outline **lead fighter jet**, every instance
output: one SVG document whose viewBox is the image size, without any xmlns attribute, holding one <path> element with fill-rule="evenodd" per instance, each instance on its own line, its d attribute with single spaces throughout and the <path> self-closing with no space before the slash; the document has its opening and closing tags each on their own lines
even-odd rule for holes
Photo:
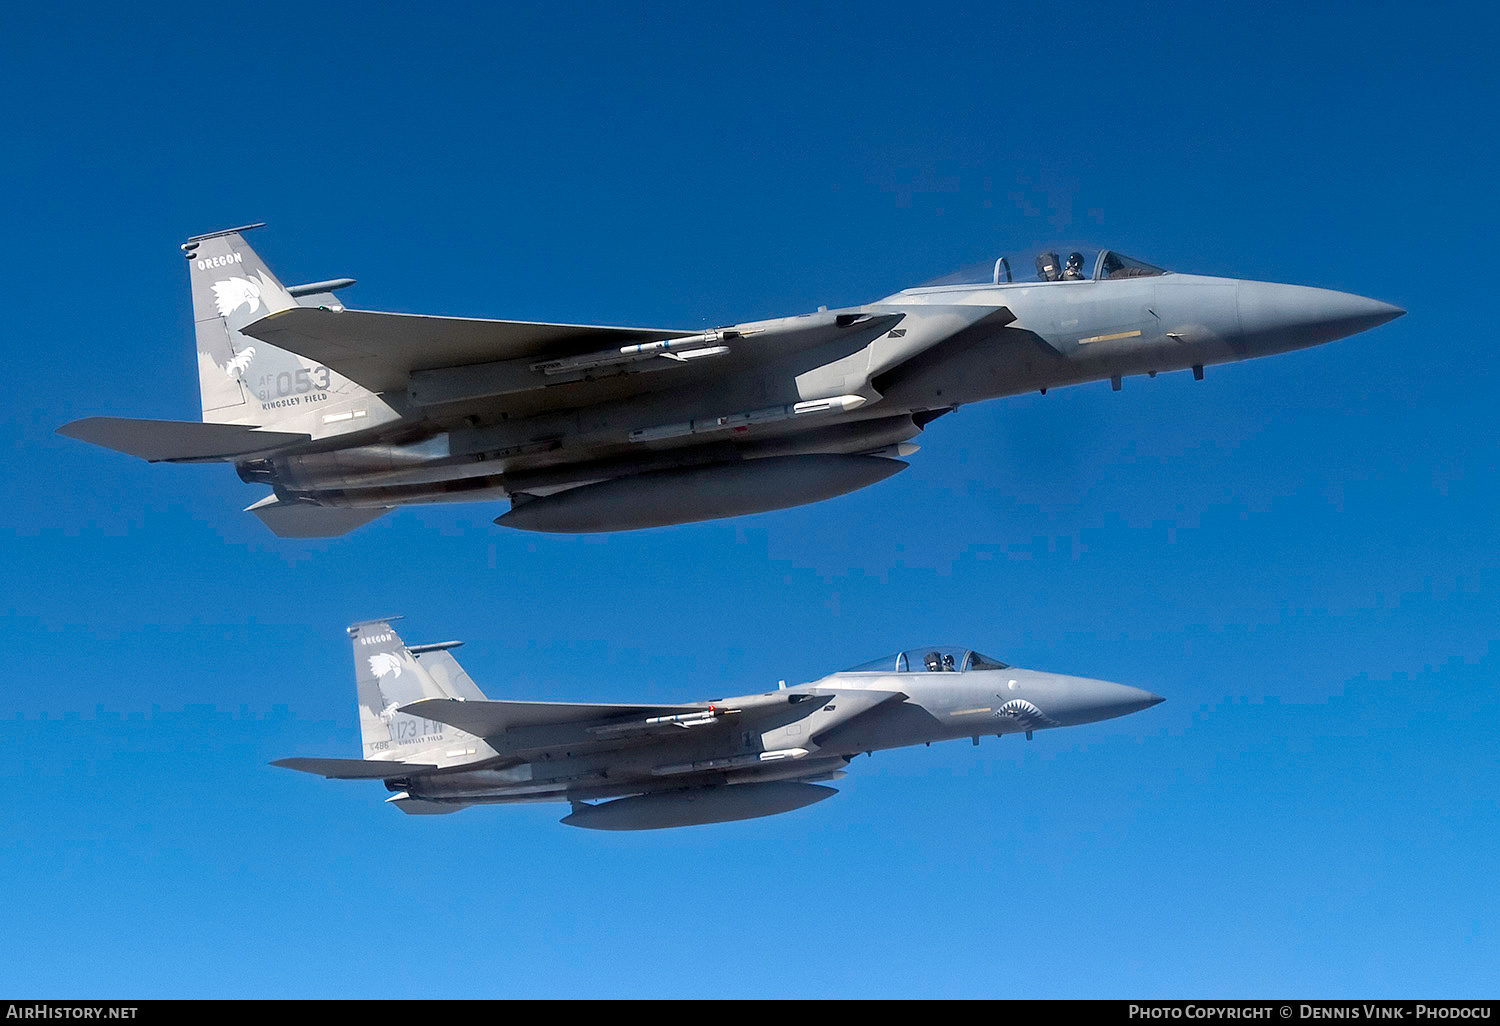
<svg viewBox="0 0 1500 1026">
<path fill-rule="evenodd" d="M 1141 710 L 1163 701 L 1151 692 L 1115 683 L 1014 668 L 969 649 L 932 646 L 895 654 L 812 682 L 758 694 L 677 705 L 609 705 L 487 700 L 449 651 L 460 642 L 406 646 L 386 619 L 351 625 L 363 752 L 363 759 L 288 758 L 272 764 L 336 779 L 382 779 L 396 807 L 410 814 L 449 813 L 477 804 L 570 801 L 567 825 L 604 830 L 654 829 L 756 818 L 804 807 L 838 793 L 820 782 L 838 779 L 854 754 L 955 738 L 1024 733 L 1103 720 Z"/>
<path fill-rule="evenodd" d="M 343 534 L 402 504 L 510 500 L 498 525 L 536 531 L 575 533 L 636 529 L 768 511 L 823 500 L 875 483 L 903 469 L 925 424 L 966 403 L 1083 382 L 1190 368 L 1201 379 L 1204 366 L 1313 346 L 1375 327 L 1405 312 L 1382 302 L 1323 289 L 1171 273 L 1107 249 L 1004 257 L 863 306 L 696 331 L 449 318 L 345 309 L 334 296 L 351 278 L 285 287 L 244 241 L 243 228 L 195 237 L 182 247 L 189 262 L 203 422 L 89 418 L 60 427 L 61 433 L 155 462 L 232 462 L 244 480 L 269 485 L 273 492 L 248 508 L 279 536 L 320 537 Z"/>
</svg>

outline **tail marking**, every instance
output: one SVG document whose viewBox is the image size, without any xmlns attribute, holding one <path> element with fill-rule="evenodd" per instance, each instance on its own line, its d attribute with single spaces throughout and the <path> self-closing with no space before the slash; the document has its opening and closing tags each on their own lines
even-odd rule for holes
<svg viewBox="0 0 1500 1026">
<path fill-rule="evenodd" d="M 392 674 L 396 677 L 401 677 L 402 667 L 400 658 L 391 652 L 381 652 L 369 657 L 368 661 L 372 672 L 378 678 L 382 678 Z"/>
<path fill-rule="evenodd" d="M 242 352 L 238 354 L 225 363 L 222 368 L 224 372 L 232 377 L 242 377 L 253 360 L 255 353 L 255 346 L 249 346 Z"/>
<path fill-rule="evenodd" d="M 257 274 L 258 281 L 243 277 L 233 277 L 211 283 L 218 312 L 221 317 L 227 317 L 241 306 L 248 305 L 250 314 L 256 314 L 261 306 L 261 290 L 273 287 L 264 275 Z"/>
</svg>

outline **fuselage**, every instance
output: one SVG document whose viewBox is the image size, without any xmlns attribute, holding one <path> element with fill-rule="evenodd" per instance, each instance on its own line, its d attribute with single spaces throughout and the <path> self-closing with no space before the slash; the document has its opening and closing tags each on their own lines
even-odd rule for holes
<svg viewBox="0 0 1500 1026">
<path fill-rule="evenodd" d="M 780 780 L 832 780 L 856 754 L 968 737 L 999 736 L 1081 724 L 1128 714 L 1161 702 L 1161 698 L 1141 689 L 1109 682 L 992 664 L 995 668 L 962 670 L 963 656 L 943 667 L 940 654 L 958 650 L 913 650 L 909 664 L 920 668 L 899 672 L 867 668 L 837 673 L 795 688 L 700 703 L 719 715 L 700 724 L 614 746 L 594 744 L 585 728 L 577 731 L 579 750 L 569 752 L 559 731 L 486 739 L 498 756 L 491 768 L 470 768 L 418 776 L 392 776 L 386 786 L 418 800 L 470 804 L 602 799 Z M 923 669 L 920 660 L 925 651 L 940 655 Z"/>
<path fill-rule="evenodd" d="M 964 285 L 912 289 L 882 303 L 1004 306 L 1017 316 L 1012 324 L 974 339 L 971 351 L 930 361 L 933 366 L 904 380 L 898 394 L 886 396 L 900 403 L 943 398 L 958 404 L 1080 383 L 1204 367 L 1315 346 L 1378 326 L 1404 312 L 1388 304 L 1336 291 L 1291 285 L 1173 273 L 1153 277 L 995 285 L 971 291 Z M 1004 351 L 1013 331 L 1028 331 L 1046 344 L 1046 352 Z"/>
<path fill-rule="evenodd" d="M 1133 263 L 1127 276 L 1053 280 L 956 282 L 909 289 L 870 305 L 718 328 L 724 341 L 709 359 L 570 369 L 542 389 L 516 386 L 520 369 L 498 364 L 415 374 L 406 393 L 384 393 L 358 410 L 322 414 L 364 426 L 281 454 L 240 463 L 241 476 L 274 485 L 280 497 L 324 505 L 374 508 L 413 503 L 512 499 L 513 509 L 500 523 L 535 530 L 611 530 L 704 519 L 811 502 L 873 483 L 898 470 L 926 422 L 964 404 L 1087 382 L 1191 369 L 1313 346 L 1371 328 L 1403 313 L 1389 304 L 1324 289 L 1166 272 Z"/>
<path fill-rule="evenodd" d="M 568 825 L 601 830 L 653 829 L 732 821 L 792 811 L 837 793 L 823 783 L 838 778 L 855 754 L 960 738 L 1036 732 L 1126 715 L 1162 701 L 1145 690 L 1098 680 L 1016 668 L 970 649 L 930 645 L 897 653 L 807 683 L 754 694 L 689 703 L 605 704 L 486 698 L 451 655 L 457 641 L 407 646 L 388 618 L 350 625 L 363 758 L 296 757 L 277 760 L 276 766 L 335 779 L 383 780 L 396 808 L 409 815 L 447 814 L 475 805 L 569 801 Z"/>
</svg>

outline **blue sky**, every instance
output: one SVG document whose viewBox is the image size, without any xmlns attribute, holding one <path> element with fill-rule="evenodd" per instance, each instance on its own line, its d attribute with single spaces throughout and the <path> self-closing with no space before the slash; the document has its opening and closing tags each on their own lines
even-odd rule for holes
<svg viewBox="0 0 1500 1026">
<path fill-rule="evenodd" d="M 1102 5 L 816 6 L 793 15 L 742 5 L 385 8 L 267 4 L 10 8 L 0 19 L 1 277 L 7 284 L 0 618 L 14 663 L 0 708 L 21 761 L 0 814 L 0 861 L 9 894 L 0 945 L 0 992 L 20 996 L 1493 996 L 1496 990 L 1500 584 L 1489 269 L 1495 224 L 1493 11 L 1481 5 Z M 492 527 L 497 506 L 412 508 L 327 543 L 279 541 L 239 510 L 262 494 L 225 468 L 151 466 L 54 435 L 57 425 L 90 414 L 190 420 L 198 410 L 182 239 L 253 219 L 270 222 L 252 241 L 285 281 L 356 276 L 346 301 L 367 309 L 693 328 L 867 301 L 973 260 L 1059 238 L 1094 239 L 1168 268 L 1344 289 L 1408 307 L 1406 319 L 1316 350 L 1189 374 L 1090 385 L 966 408 L 931 425 L 908 472 L 818 507 L 602 538 L 525 535 Z M 782 817 L 682 831 L 613 835 L 565 829 L 550 804 L 411 819 L 383 807 L 379 786 L 323 781 L 266 765 L 291 755 L 358 755 L 348 622 L 398 613 L 409 642 L 464 638 L 460 660 L 492 698 L 668 702 L 759 690 L 930 641 L 969 644 L 1020 665 L 1119 680 L 1169 698 L 1145 713 L 1088 727 L 859 758 L 835 799 Z"/>
</svg>

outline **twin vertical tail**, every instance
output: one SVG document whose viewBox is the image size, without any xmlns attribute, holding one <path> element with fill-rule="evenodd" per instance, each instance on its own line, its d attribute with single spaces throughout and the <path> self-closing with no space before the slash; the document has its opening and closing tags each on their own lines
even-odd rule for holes
<svg viewBox="0 0 1500 1026">
<path fill-rule="evenodd" d="M 203 422 L 267 426 L 292 417 L 302 407 L 302 397 L 332 389 L 346 399 L 360 389 L 319 364 L 243 334 L 242 329 L 265 316 L 300 305 L 298 295 L 309 290 L 286 288 L 241 235 L 259 224 L 193 237 L 181 246 L 189 266 Z M 330 295 L 319 294 L 316 304 L 338 306 Z M 348 282 L 324 283 L 334 288 Z"/>
<path fill-rule="evenodd" d="M 388 787 L 409 786 L 407 776 L 482 762 L 496 754 L 482 739 L 437 722 L 399 712 L 401 707 L 426 698 L 485 700 L 482 693 L 447 651 L 459 642 L 407 647 L 385 619 L 356 624 L 348 628 L 353 644 L 363 751 L 363 759 L 300 757 L 276 760 L 273 765 L 335 779 L 385 779 Z M 435 801 L 415 798 L 403 789 L 387 800 L 409 815 L 449 814 L 466 807 L 463 801 Z"/>
<path fill-rule="evenodd" d="M 447 650 L 457 642 L 408 648 L 386 619 L 355 624 L 348 629 L 352 641 L 364 759 L 369 760 L 396 758 L 405 762 L 451 762 L 453 749 L 477 748 L 483 741 L 446 724 L 396 711 L 401 707 L 428 698 L 483 700 L 484 696 Z M 445 757 L 438 759 L 423 757 L 441 751 Z"/>
<path fill-rule="evenodd" d="M 296 357 L 241 334 L 241 328 L 264 316 L 296 305 L 288 291 L 244 240 L 241 234 L 253 226 L 193 237 L 182 248 L 188 261 L 195 329 L 203 422 L 264 424 L 262 405 L 254 388 L 256 381 L 288 369 Z"/>
</svg>

